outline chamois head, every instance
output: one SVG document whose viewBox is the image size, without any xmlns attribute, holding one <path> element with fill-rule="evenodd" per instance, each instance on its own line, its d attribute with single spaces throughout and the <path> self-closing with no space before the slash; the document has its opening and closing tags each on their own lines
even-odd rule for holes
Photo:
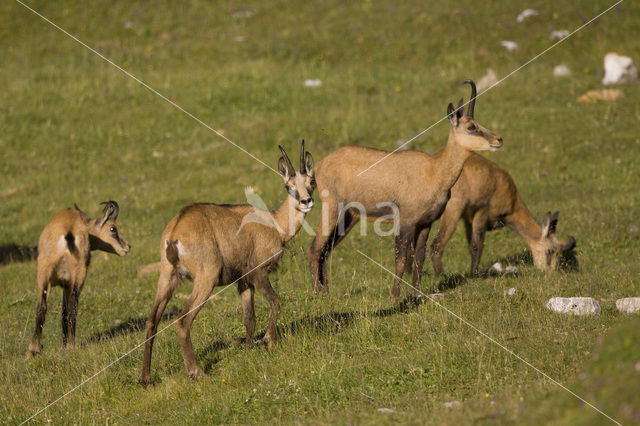
<svg viewBox="0 0 640 426">
<path fill-rule="evenodd" d="M 548 212 L 545 216 L 542 223 L 542 232 L 539 240 L 531 244 L 532 253 L 534 264 L 539 270 L 558 269 L 559 259 L 563 252 L 573 250 L 576 245 L 576 241 L 574 237 L 569 237 L 569 243 L 565 243 L 559 240 L 555 234 L 559 214 L 559 210 L 554 213 Z"/>
<path fill-rule="evenodd" d="M 106 205 L 99 217 L 93 220 L 75 205 L 75 208 L 87 226 L 91 239 L 91 250 L 99 250 L 124 256 L 130 251 L 130 245 L 126 241 L 119 236 L 115 221 L 119 213 L 119 207 L 116 201 L 108 201 L 100 203 Z"/>
<path fill-rule="evenodd" d="M 479 124 L 474 118 L 474 110 L 476 98 L 476 88 L 475 84 L 472 80 L 466 79 L 463 84 L 467 83 L 471 85 L 471 97 L 466 115 L 463 114 L 463 99 L 461 98 L 456 109 L 451 102 L 448 106 L 447 115 L 451 124 L 451 131 L 457 143 L 461 146 L 469 151 L 479 151 L 488 150 L 495 151 L 502 147 L 502 138 L 493 133 Z"/>
<path fill-rule="evenodd" d="M 300 169 L 298 173 L 293 166 L 291 161 L 282 146 L 278 146 L 282 154 L 278 162 L 278 169 L 285 183 L 285 186 L 290 196 L 294 198 L 296 202 L 296 208 L 301 212 L 306 213 L 310 211 L 314 204 L 312 195 L 316 185 L 315 179 L 313 175 L 313 160 L 311 154 L 305 151 L 304 142 L 302 139 L 300 155 Z"/>
</svg>

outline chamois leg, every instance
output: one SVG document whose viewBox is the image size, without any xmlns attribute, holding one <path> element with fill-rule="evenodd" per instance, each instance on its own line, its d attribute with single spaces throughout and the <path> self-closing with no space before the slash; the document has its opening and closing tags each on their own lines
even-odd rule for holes
<svg viewBox="0 0 640 426">
<path fill-rule="evenodd" d="M 328 243 L 336 231 L 339 217 L 336 203 L 331 200 L 323 200 L 322 216 L 319 224 L 317 228 L 316 235 L 308 249 L 308 253 L 312 282 L 312 290 L 317 293 L 321 291 L 328 293 L 328 285 L 326 275 L 325 261 L 329 255 L 332 248 Z"/>
<path fill-rule="evenodd" d="M 246 331 L 246 338 L 245 342 L 248 347 L 254 343 L 255 325 L 254 296 L 254 286 L 243 282 L 240 282 L 238 289 L 240 294 L 243 313 L 244 323 Z"/>
<path fill-rule="evenodd" d="M 413 275 L 413 280 L 412 284 L 416 293 L 416 297 L 421 296 L 420 287 L 421 275 L 422 273 L 425 259 L 426 249 L 426 245 L 430 231 L 432 225 L 428 225 L 416 231 L 414 237 L 414 244 L 413 259 L 408 260 L 414 262 Z"/>
<path fill-rule="evenodd" d="M 171 298 L 174 290 L 178 282 L 178 278 L 172 265 L 163 262 L 161 269 L 155 301 L 146 323 L 146 331 L 145 346 L 142 369 L 139 379 L 140 384 L 145 385 L 150 382 L 150 370 L 152 350 L 154 341 L 157 331 L 157 327 L 168 302 Z"/>
<path fill-rule="evenodd" d="M 203 376 L 204 374 L 195 356 L 192 343 L 190 336 L 190 331 L 192 323 L 202 307 L 209 297 L 215 285 L 219 282 L 221 265 L 217 265 L 213 268 L 208 267 L 202 269 L 195 274 L 193 290 L 189 300 L 179 316 L 179 320 L 175 323 L 182 351 L 184 361 L 187 372 L 190 377 L 195 379 Z"/>
<path fill-rule="evenodd" d="M 445 247 L 455 230 L 461 215 L 461 210 L 452 205 L 448 205 L 440 220 L 440 225 L 438 233 L 433 242 L 430 248 L 430 255 L 435 275 L 442 275 L 444 271 L 443 265 L 441 260 L 444 252 Z"/>
<path fill-rule="evenodd" d="M 280 306 L 279 298 L 272 287 L 269 280 L 267 271 L 260 270 L 253 279 L 254 284 L 257 289 L 267 300 L 270 306 L 270 316 L 266 332 L 263 340 L 267 345 L 268 349 L 272 349 L 275 347 L 277 318 Z"/>
<path fill-rule="evenodd" d="M 64 287 L 63 291 L 62 312 L 62 322 L 63 342 L 63 346 L 68 347 L 75 347 L 75 333 L 79 293 L 77 287 L 72 284 Z"/>
<path fill-rule="evenodd" d="M 471 268 L 470 273 L 474 276 L 478 274 L 478 269 L 483 250 L 486 230 L 486 217 L 481 214 L 476 214 L 473 219 L 471 242 L 469 248 L 471 256 Z"/>
<path fill-rule="evenodd" d="M 395 262 L 396 264 L 394 281 L 391 293 L 391 300 L 397 300 L 400 294 L 400 289 L 407 262 L 407 252 L 416 232 L 414 227 L 406 227 L 400 229 L 400 233 L 396 236 L 395 247 Z"/>
<path fill-rule="evenodd" d="M 40 353 L 42 349 L 42 345 L 41 340 L 43 328 L 45 321 L 47 309 L 47 303 L 51 287 L 50 276 L 50 271 L 38 271 L 37 277 L 38 285 L 38 292 L 37 294 L 38 298 L 36 311 L 35 328 L 34 334 L 31 342 L 29 346 L 29 352 L 34 355 Z"/>
</svg>

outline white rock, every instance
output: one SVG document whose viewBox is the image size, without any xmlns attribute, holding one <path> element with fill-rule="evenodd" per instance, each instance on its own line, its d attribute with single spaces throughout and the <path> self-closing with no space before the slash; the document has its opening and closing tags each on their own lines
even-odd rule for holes
<svg viewBox="0 0 640 426">
<path fill-rule="evenodd" d="M 478 91 L 482 91 L 498 82 L 498 78 L 496 74 L 492 69 L 488 69 L 485 75 L 478 80 L 476 86 Z"/>
<path fill-rule="evenodd" d="M 568 36 L 571 33 L 567 30 L 552 30 L 550 33 L 550 38 L 553 40 L 559 40 L 564 38 Z"/>
<path fill-rule="evenodd" d="M 411 150 L 412 148 L 412 143 L 404 140 L 399 140 L 396 142 L 397 150 L 400 151 L 407 150 Z"/>
<path fill-rule="evenodd" d="M 518 49 L 518 45 L 516 42 L 507 40 L 503 40 L 502 42 L 501 40 L 501 46 L 505 47 L 508 51 L 514 51 Z"/>
<path fill-rule="evenodd" d="M 522 22 L 529 17 L 539 15 L 539 13 L 537 10 L 528 8 L 528 9 L 523 10 L 518 16 L 517 15 L 516 22 L 520 23 Z"/>
<path fill-rule="evenodd" d="M 460 408 L 462 405 L 463 404 L 459 401 L 456 400 L 452 401 L 446 402 L 443 404 L 445 408 L 449 408 L 456 409 Z"/>
<path fill-rule="evenodd" d="M 500 262 L 496 262 L 489 268 L 488 273 L 489 276 L 497 276 L 502 274 L 503 272 L 503 268 L 501 263 Z"/>
<path fill-rule="evenodd" d="M 602 83 L 606 85 L 611 84 L 627 83 L 635 81 L 637 78 L 638 71 L 631 58 L 625 56 L 621 56 L 612 52 L 605 55 L 604 60 L 605 75 L 602 81 Z"/>
<path fill-rule="evenodd" d="M 514 288 L 509 288 L 506 293 L 509 296 L 514 296 L 516 293 L 516 289 Z"/>
<path fill-rule="evenodd" d="M 518 274 L 518 271 L 516 267 L 514 266 L 508 265 L 505 269 L 505 275 L 510 276 L 514 276 Z"/>
<path fill-rule="evenodd" d="M 628 298 L 624 298 L 616 300 L 616 307 L 620 312 L 627 313 L 632 313 L 640 311 L 640 297 L 630 297 Z"/>
<path fill-rule="evenodd" d="M 319 79 L 306 79 L 304 83 L 305 87 L 318 87 L 322 86 L 322 81 Z"/>
<path fill-rule="evenodd" d="M 571 298 L 553 297 L 546 303 L 546 308 L 558 313 L 569 313 L 575 315 L 596 315 L 600 313 L 601 309 L 598 301 L 589 297 L 569 297 Z"/>
<path fill-rule="evenodd" d="M 562 64 L 556 66 L 553 71 L 553 75 L 559 77 L 567 77 L 571 75 L 571 72 L 567 65 Z"/>
<path fill-rule="evenodd" d="M 387 408 L 378 408 L 377 411 L 379 413 L 394 413 L 395 411 L 393 409 Z"/>
</svg>

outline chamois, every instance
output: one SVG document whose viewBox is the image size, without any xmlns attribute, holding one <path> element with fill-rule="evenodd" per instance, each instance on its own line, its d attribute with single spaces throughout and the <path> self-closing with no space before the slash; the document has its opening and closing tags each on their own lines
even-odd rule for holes
<svg viewBox="0 0 640 426">
<path fill-rule="evenodd" d="M 130 245 L 119 236 L 115 222 L 119 213 L 119 205 L 114 201 L 107 201 L 102 213 L 97 219 L 93 220 L 75 205 L 75 209 L 65 209 L 57 212 L 41 233 L 38 244 L 37 269 L 37 302 L 35 331 L 28 350 L 32 354 L 39 354 L 42 349 L 41 339 L 47 308 L 47 302 L 52 286 L 63 286 L 62 317 L 63 346 L 74 346 L 77 313 L 79 296 L 84 284 L 91 257 L 91 251 L 99 250 L 124 256 L 130 251 Z"/>
<path fill-rule="evenodd" d="M 276 336 L 276 322 L 280 301 L 269 281 L 269 273 L 275 271 L 285 243 L 294 237 L 302 225 L 305 216 L 313 207 L 313 191 L 315 187 L 312 155 L 305 150 L 302 140 L 300 155 L 300 169 L 297 173 L 284 149 L 279 145 L 282 156 L 277 164 L 288 194 L 285 200 L 277 210 L 269 212 L 248 204 L 222 205 L 207 203 L 190 204 L 182 209 L 169 223 L 162 234 L 161 253 L 161 269 L 155 301 L 146 324 L 146 339 L 142 369 L 139 381 L 143 386 L 149 383 L 152 348 L 158 325 L 164 310 L 180 278 L 187 278 L 193 281 L 193 291 L 176 324 L 177 331 L 187 372 L 190 377 L 197 378 L 204 374 L 195 357 L 190 335 L 191 324 L 202 306 L 208 299 L 214 287 L 237 283 L 242 305 L 247 344 L 253 344 L 255 328 L 254 301 L 254 289 L 258 290 L 267 300 L 270 306 L 270 315 L 267 329 L 263 341 L 269 349 L 274 347 Z"/>
<path fill-rule="evenodd" d="M 395 278 L 391 293 L 391 299 L 397 299 L 400 292 L 400 284 L 410 256 L 409 246 L 413 245 L 421 256 L 415 257 L 413 287 L 419 288 L 420 275 L 424 261 L 424 249 L 432 223 L 440 217 L 449 198 L 449 191 L 458 179 L 464 163 L 472 151 L 497 150 L 502 146 L 502 139 L 480 125 L 474 118 L 476 87 L 473 81 L 465 80 L 471 87 L 471 98 L 466 116 L 463 112 L 463 98 L 456 108 L 450 103 L 446 112 L 450 123 L 450 132 L 442 155 L 436 157 L 419 151 L 403 151 L 391 153 L 371 148 L 351 146 L 341 147 L 319 162 L 316 167 L 316 178 L 322 203 L 322 217 L 317 229 L 317 234 L 308 250 L 313 290 L 329 292 L 325 272 L 325 261 L 331 251 L 346 235 L 361 217 L 388 217 L 393 214 L 394 223 L 398 226 L 395 241 Z"/>
<path fill-rule="evenodd" d="M 569 237 L 569 243 L 562 242 L 555 235 L 559 212 L 546 214 L 541 225 L 534 219 L 517 191 L 514 181 L 508 172 L 482 156 L 473 153 L 465 163 L 460 177 L 451 190 L 451 197 L 440 220 L 439 231 L 431 246 L 430 254 L 435 274 L 439 275 L 444 272 L 441 260 L 445 246 L 453 233 L 458 221 L 463 217 L 471 259 L 471 274 L 476 276 L 483 249 L 485 232 L 506 226 L 518 233 L 526 242 L 530 248 L 535 266 L 541 270 L 556 269 L 561 253 L 573 249 L 577 243 L 573 237 Z"/>
</svg>

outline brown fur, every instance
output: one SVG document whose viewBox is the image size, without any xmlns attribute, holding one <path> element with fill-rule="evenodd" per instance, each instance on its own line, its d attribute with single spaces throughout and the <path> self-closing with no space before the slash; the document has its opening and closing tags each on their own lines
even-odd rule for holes
<svg viewBox="0 0 640 426">
<path fill-rule="evenodd" d="M 98 219 L 92 220 L 75 205 L 75 209 L 65 209 L 56 213 L 40 235 L 38 246 L 37 271 L 38 299 L 36 311 L 36 328 L 28 351 L 33 354 L 41 353 L 42 347 L 41 338 L 46 314 L 48 297 L 52 286 L 62 286 L 64 291 L 62 306 L 63 345 L 74 346 L 78 299 L 84 284 L 92 250 L 100 250 L 124 256 L 130 249 L 129 244 L 120 237 L 115 227 L 118 211 L 117 203 L 109 201 Z"/>
<path fill-rule="evenodd" d="M 313 178 L 313 162 L 310 154 L 305 152 L 303 140 L 301 172 L 296 173 L 285 152 L 279 162 L 279 170 L 284 180 L 286 189 L 289 195 L 276 211 L 261 211 L 248 204 L 224 205 L 201 203 L 185 206 L 169 223 L 162 234 L 161 257 L 161 269 L 156 297 L 146 325 L 146 340 L 143 364 L 139 382 L 144 385 L 149 383 L 152 350 L 158 324 L 165 308 L 180 278 L 185 277 L 193 281 L 193 291 L 176 324 L 187 373 L 194 378 L 202 376 L 203 372 L 196 359 L 190 337 L 191 324 L 202 306 L 208 299 L 214 287 L 231 284 L 237 281 L 242 303 L 247 344 L 253 343 L 255 329 L 254 294 L 255 288 L 267 299 L 271 310 L 267 330 L 263 340 L 271 349 L 274 345 L 276 337 L 276 323 L 280 302 L 269 281 L 269 273 L 274 271 L 281 256 L 283 247 L 299 230 L 306 214 L 313 205 L 312 193 L 315 186 Z"/>
<path fill-rule="evenodd" d="M 395 299 L 399 296 L 401 279 L 411 259 L 409 246 L 417 247 L 416 253 L 423 253 L 431 225 L 443 212 L 449 196 L 449 191 L 458 179 L 464 163 L 472 151 L 497 150 L 502 146 L 502 139 L 483 127 L 471 116 L 463 115 L 461 99 L 456 110 L 451 103 L 448 108 L 450 131 L 446 146 L 439 157 L 416 151 L 405 151 L 395 152 L 362 174 L 357 175 L 390 153 L 370 148 L 350 146 L 340 148 L 323 159 L 316 167 L 316 177 L 322 204 L 322 218 L 317 230 L 317 234 L 308 250 L 313 291 L 328 291 L 325 273 L 325 261 L 331 251 L 346 235 L 359 219 L 360 214 L 352 208 L 339 212 L 339 205 L 357 202 L 364 206 L 367 216 L 378 216 L 389 214 L 378 209 L 379 202 L 394 202 L 399 210 L 399 230 L 395 243 L 396 271 L 391 297 Z M 418 289 L 424 258 L 424 254 L 414 260 L 413 286 Z M 472 81 L 472 99 L 468 108 L 472 111 L 475 100 L 475 86 Z M 344 229 L 339 229 L 340 220 L 344 220 Z"/>
<path fill-rule="evenodd" d="M 460 177 L 451 190 L 451 197 L 441 218 L 439 231 L 431 246 L 431 258 L 435 273 L 439 275 L 444 271 L 441 260 L 444 249 L 461 217 L 464 221 L 471 259 L 471 274 L 477 274 L 486 232 L 506 226 L 518 233 L 527 243 L 532 253 L 534 264 L 539 269 L 556 269 L 560 255 L 563 251 L 572 249 L 575 245 L 574 239 L 568 244 L 561 241 L 555 236 L 558 212 L 553 215 L 547 213 L 541 226 L 532 216 L 518 193 L 514 182 L 508 172 L 489 160 L 473 153 L 465 163 Z"/>
</svg>

